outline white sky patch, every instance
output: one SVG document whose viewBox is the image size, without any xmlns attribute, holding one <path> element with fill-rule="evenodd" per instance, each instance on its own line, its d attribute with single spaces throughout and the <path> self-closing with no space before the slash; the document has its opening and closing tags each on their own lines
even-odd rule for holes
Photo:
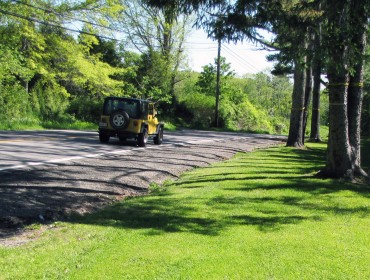
<svg viewBox="0 0 370 280">
<path fill-rule="evenodd" d="M 240 76 L 247 74 L 253 74 L 264 71 L 273 67 L 273 63 L 267 61 L 266 56 L 272 53 L 264 50 L 259 47 L 249 42 L 242 42 L 238 43 L 222 43 L 221 52 L 221 56 L 225 57 L 227 63 L 231 63 L 231 68 Z M 217 42 L 207 38 L 207 36 L 203 30 L 195 30 L 185 44 L 185 51 L 187 52 L 189 59 L 189 65 L 191 69 L 198 72 L 202 72 L 202 67 L 210 63 L 214 63 L 214 61 L 217 56 L 217 49 L 218 45 Z"/>
</svg>

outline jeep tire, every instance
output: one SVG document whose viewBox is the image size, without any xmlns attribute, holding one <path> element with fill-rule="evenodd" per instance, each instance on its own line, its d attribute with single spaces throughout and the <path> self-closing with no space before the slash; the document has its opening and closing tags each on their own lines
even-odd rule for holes
<svg viewBox="0 0 370 280">
<path fill-rule="evenodd" d="M 145 147 L 148 139 L 148 132 L 146 128 L 144 128 L 142 132 L 142 133 L 139 134 L 137 139 L 137 143 L 139 147 Z"/>
<path fill-rule="evenodd" d="M 129 124 L 129 116 L 125 111 L 119 110 L 114 112 L 113 112 L 110 117 L 110 123 L 113 128 L 118 130 L 127 128 Z"/>
<path fill-rule="evenodd" d="M 158 133 L 153 139 L 155 145 L 158 145 L 162 144 L 163 140 L 163 128 L 161 127 L 158 128 Z"/>
<path fill-rule="evenodd" d="M 109 142 L 110 136 L 106 134 L 102 133 L 99 133 L 99 139 L 101 143 L 105 143 Z"/>
</svg>

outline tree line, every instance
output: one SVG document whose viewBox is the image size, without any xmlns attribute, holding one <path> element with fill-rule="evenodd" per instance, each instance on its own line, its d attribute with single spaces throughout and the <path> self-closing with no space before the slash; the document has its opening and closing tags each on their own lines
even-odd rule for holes
<svg viewBox="0 0 370 280">
<path fill-rule="evenodd" d="M 35 0 L 9 0 L 0 2 L 0 88 L 1 122 L 37 122 L 82 120 L 94 122 L 100 113 L 102 100 L 108 95 L 150 98 L 158 101 L 165 116 L 177 117 L 185 124 L 201 127 L 208 127 L 214 124 L 214 95 L 217 68 L 215 64 L 205 65 L 201 73 L 194 73 L 186 68 L 186 39 L 193 26 L 204 29 L 212 39 L 225 42 L 248 40 L 278 53 L 269 57 L 275 64 L 273 76 L 263 73 L 241 77 L 236 77 L 226 60 L 221 59 L 221 92 L 220 109 L 221 125 L 227 129 L 281 133 L 288 133 L 288 146 L 302 147 L 308 132 L 311 141 L 321 141 L 320 124 L 329 123 L 328 161 L 322 173 L 326 176 L 343 177 L 366 176 L 361 167 L 360 143 L 361 131 L 369 132 L 370 115 L 368 91 L 369 68 L 365 68 L 369 7 L 368 1 L 310 0 L 237 1 L 183 0 L 135 0 L 97 0 L 68 2 Z M 272 38 L 263 38 L 261 30 L 270 32 Z M 290 75 L 294 79 L 293 87 L 289 82 Z"/>
<path fill-rule="evenodd" d="M 2 24 L 0 28 L 1 42 L 0 46 L 1 58 L 1 95 L 0 100 L 2 107 L 0 114 L 2 124 L 23 123 L 27 124 L 40 123 L 45 127 L 49 123 L 66 123 L 78 120 L 97 123 L 104 97 L 110 95 L 148 98 L 158 101 L 164 116 L 174 117 L 181 124 L 205 129 L 214 124 L 214 101 L 216 66 L 212 64 L 204 66 L 202 73 L 194 73 L 186 67 L 186 56 L 185 41 L 194 23 L 195 17 L 181 12 L 180 7 L 160 8 L 150 6 L 141 1 L 117 1 L 109 2 L 99 1 L 53 4 L 42 1 L 26 1 L 12 0 L 0 4 L 0 12 Z M 288 124 L 286 119 L 291 88 L 287 76 L 270 77 L 264 73 L 242 77 L 237 77 L 223 57 L 221 77 L 222 94 L 220 109 L 220 121 L 223 128 L 237 130 L 286 133 Z M 268 100 L 276 97 L 279 102 L 277 106 Z M 121 39 L 114 39 L 118 35 L 122 35 Z"/>
<path fill-rule="evenodd" d="M 159 7 L 173 7 L 175 2 L 186 12 L 194 10 L 198 12 L 198 24 L 206 29 L 209 35 L 218 40 L 230 40 L 237 41 L 245 39 L 262 43 L 270 48 L 279 50 L 279 54 L 275 58 L 278 63 L 277 71 L 289 71 L 290 67 L 294 74 L 294 84 L 290 117 L 290 124 L 287 145 L 298 147 L 304 146 L 305 132 L 310 101 L 313 97 L 312 139 L 319 140 L 318 129 L 321 75 L 325 73 L 328 79 L 327 86 L 329 98 L 329 135 L 326 168 L 321 172 L 323 176 L 353 178 L 357 176 L 368 176 L 361 167 L 361 113 L 363 105 L 363 88 L 366 45 L 370 5 L 368 1 L 360 0 L 299 0 L 293 1 L 277 0 L 269 1 L 263 0 L 247 1 L 241 0 L 231 1 L 188 0 L 178 1 L 160 0 L 162 1 L 146 0 L 152 5 Z M 270 43 L 260 39 L 259 29 L 268 30 L 277 36 Z"/>
</svg>

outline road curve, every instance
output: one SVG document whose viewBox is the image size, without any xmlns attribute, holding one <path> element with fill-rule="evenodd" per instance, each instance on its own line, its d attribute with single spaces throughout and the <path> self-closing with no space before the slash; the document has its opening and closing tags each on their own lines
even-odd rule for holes
<svg viewBox="0 0 370 280">
<path fill-rule="evenodd" d="M 159 146 L 149 143 L 146 148 L 138 148 L 133 141 L 124 145 L 117 140 L 112 140 L 107 144 L 99 144 L 97 131 L 79 131 L 51 130 L 49 131 L 0 131 L 0 239 L 6 237 L 10 231 L 36 221 L 46 222 L 65 218 L 69 213 L 76 212 L 82 214 L 96 210 L 113 201 L 129 195 L 137 195 L 146 192 L 150 183 L 161 183 L 167 179 L 175 179 L 184 171 L 195 167 L 208 165 L 214 162 L 230 158 L 237 152 L 247 152 L 257 148 L 266 147 L 282 143 L 286 139 L 281 136 L 186 130 L 165 133 L 163 144 Z"/>
</svg>

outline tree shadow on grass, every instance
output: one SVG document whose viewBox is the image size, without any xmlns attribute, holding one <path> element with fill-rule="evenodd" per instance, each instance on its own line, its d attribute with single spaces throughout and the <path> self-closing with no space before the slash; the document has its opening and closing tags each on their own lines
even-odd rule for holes
<svg viewBox="0 0 370 280">
<path fill-rule="evenodd" d="M 312 179 L 313 176 L 308 175 L 304 176 L 294 177 L 290 176 L 283 177 L 279 177 L 279 179 L 283 179 L 284 183 L 272 184 L 269 182 L 265 182 L 262 180 L 258 183 L 250 184 L 247 179 L 243 186 L 234 188 L 232 187 L 226 187 L 225 189 L 229 190 L 240 191 L 245 191 L 264 190 L 262 191 L 277 190 L 288 189 L 293 190 L 297 192 L 308 193 L 314 195 L 318 195 L 333 194 L 338 193 L 344 191 L 350 191 L 360 195 L 367 198 L 370 198 L 370 186 L 363 184 L 358 184 L 345 181 L 333 180 L 330 179 L 317 181 L 316 183 L 313 181 L 305 181 L 301 179 Z M 249 179 L 262 179 L 264 178 L 258 177 L 253 177 Z"/>
<path fill-rule="evenodd" d="M 147 235 L 181 232 L 185 232 L 213 236 L 219 235 L 223 231 L 228 228 L 238 225 L 244 225 L 257 227 L 261 231 L 265 232 L 279 230 L 285 225 L 292 224 L 296 224 L 308 219 L 313 218 L 299 215 L 291 215 L 272 213 L 268 215 L 259 213 L 245 215 L 217 216 L 204 215 L 200 214 L 196 208 L 181 206 L 183 200 L 174 199 L 172 196 L 165 199 L 156 199 L 152 201 L 148 201 L 121 203 L 116 204 L 107 208 L 102 211 L 82 217 L 76 217 L 72 220 L 75 223 L 90 224 L 115 227 L 119 228 L 128 229 L 146 230 Z"/>
<path fill-rule="evenodd" d="M 179 232 L 189 232 L 208 235 L 216 235 L 222 226 L 218 220 L 207 217 L 200 217 L 190 214 L 194 213 L 195 209 L 191 207 L 182 205 L 183 201 L 166 195 L 151 197 L 155 199 L 148 200 L 141 198 L 129 199 L 123 202 L 117 203 L 108 207 L 101 211 L 82 217 L 75 217 L 72 222 L 87 224 L 96 224 L 106 226 L 110 226 L 128 229 L 147 229 L 150 236 L 154 232 L 157 234 Z"/>
<path fill-rule="evenodd" d="M 252 226 L 263 232 L 282 230 L 285 226 L 298 224 L 309 220 L 319 222 L 326 217 L 332 215 L 349 215 L 354 214 L 363 217 L 369 216 L 369 208 L 363 205 L 351 206 L 336 203 L 337 193 L 341 191 L 350 191 L 367 198 L 369 197 L 369 188 L 346 182 L 316 179 L 317 183 L 309 179 L 314 179 L 313 173 L 322 162 L 323 151 L 313 152 L 317 155 L 311 155 L 312 151 L 305 151 L 297 150 L 298 156 L 290 156 L 282 159 L 297 165 L 302 162 L 302 157 L 310 158 L 311 164 L 289 174 L 286 169 L 279 174 L 279 165 L 275 168 L 266 166 L 263 172 L 256 174 L 236 174 L 232 172 L 226 174 L 221 172 L 214 174 L 200 176 L 194 175 L 186 176 L 172 185 L 172 192 L 184 188 L 189 188 L 196 192 L 200 191 L 199 196 L 185 197 L 180 198 L 169 190 L 156 195 L 131 199 L 122 202 L 111 206 L 100 212 L 74 219 L 74 223 L 93 224 L 128 229 L 144 230 L 148 235 L 178 232 L 186 232 L 214 236 L 225 230 L 239 225 Z M 215 182 L 218 186 L 221 194 L 213 195 L 204 195 L 205 190 L 200 190 L 214 185 Z M 257 197 L 247 194 L 254 191 L 261 191 L 262 197 Z M 242 167 L 250 163 L 244 160 L 240 165 L 233 164 L 234 168 Z M 266 180 L 274 177 L 279 177 L 277 181 Z M 276 195 L 276 190 L 282 190 L 281 194 Z M 229 183 L 236 181 L 235 187 Z M 241 212 L 234 211 L 243 208 Z M 234 175 L 240 175 L 235 179 Z"/>
<path fill-rule="evenodd" d="M 285 225 L 293 224 L 297 224 L 303 221 L 311 218 L 306 217 L 298 215 L 282 216 L 257 216 L 243 215 L 238 216 L 233 216 L 234 221 L 239 224 L 256 226 L 260 231 L 267 232 L 279 230 Z"/>
</svg>

